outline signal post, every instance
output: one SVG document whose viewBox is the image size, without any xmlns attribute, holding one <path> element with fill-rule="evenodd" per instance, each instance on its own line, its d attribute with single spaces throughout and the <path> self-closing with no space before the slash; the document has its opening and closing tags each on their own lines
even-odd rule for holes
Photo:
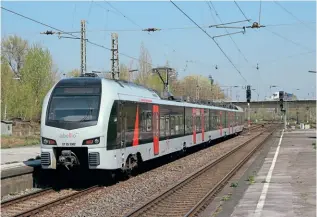
<svg viewBox="0 0 317 217">
<path fill-rule="evenodd" d="M 246 97 L 248 105 L 248 134 L 250 130 L 250 109 L 251 93 L 251 89 L 250 85 L 247 85 L 246 93 Z"/>
</svg>

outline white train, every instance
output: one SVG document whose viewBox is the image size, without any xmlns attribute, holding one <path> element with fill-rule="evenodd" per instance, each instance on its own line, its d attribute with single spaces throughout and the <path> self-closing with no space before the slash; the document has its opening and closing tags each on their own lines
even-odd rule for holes
<svg viewBox="0 0 317 217">
<path fill-rule="evenodd" d="M 55 169 L 66 166 L 68 168 L 75 167 L 90 169 L 113 170 L 118 169 L 129 170 L 137 166 L 138 162 L 142 162 L 185 149 L 215 139 L 232 134 L 237 134 L 243 130 L 243 110 L 235 105 L 229 108 L 160 99 L 155 91 L 129 82 L 93 77 L 80 77 L 60 80 L 48 93 L 44 99 L 41 120 L 41 164 L 43 169 Z"/>
</svg>

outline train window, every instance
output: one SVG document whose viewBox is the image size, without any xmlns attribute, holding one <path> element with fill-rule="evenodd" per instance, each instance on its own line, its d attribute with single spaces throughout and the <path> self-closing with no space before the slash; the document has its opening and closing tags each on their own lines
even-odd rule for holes
<svg viewBox="0 0 317 217">
<path fill-rule="evenodd" d="M 176 126 L 175 120 L 175 116 L 173 116 L 171 115 L 170 119 L 171 125 L 170 123 L 171 131 L 171 136 L 175 135 L 176 133 L 175 134 L 176 129 L 175 129 L 177 125 Z"/>
<path fill-rule="evenodd" d="M 210 130 L 209 127 L 209 110 L 208 109 L 204 109 L 204 117 L 205 131 L 209 131 Z"/>
<path fill-rule="evenodd" d="M 195 122 L 196 128 L 196 132 L 201 132 L 201 121 L 200 116 L 196 116 L 196 124 Z"/>
<path fill-rule="evenodd" d="M 184 124 L 183 119 L 184 121 L 184 116 L 183 115 L 179 116 L 179 118 L 180 132 L 178 133 L 183 134 L 184 134 Z"/>
<path fill-rule="evenodd" d="M 226 128 L 226 112 L 224 111 L 222 111 L 221 118 L 221 122 L 222 128 Z"/>
<path fill-rule="evenodd" d="M 192 117 L 192 108 L 186 108 L 185 111 L 185 133 L 187 134 L 191 134 L 192 132 L 192 124 L 193 126 Z"/>
<path fill-rule="evenodd" d="M 161 116 L 160 119 L 160 136 L 163 137 L 165 136 L 165 116 Z"/>
<path fill-rule="evenodd" d="M 218 126 L 219 122 L 217 116 L 217 112 L 214 110 L 210 110 L 210 130 L 214 130 L 218 129 Z"/>
<path fill-rule="evenodd" d="M 166 115 L 165 118 L 165 134 L 166 136 L 170 136 L 170 119 L 169 115 Z"/>
<path fill-rule="evenodd" d="M 148 132 L 152 131 L 152 115 L 149 111 L 146 116 L 147 116 L 146 121 L 146 131 Z"/>
</svg>

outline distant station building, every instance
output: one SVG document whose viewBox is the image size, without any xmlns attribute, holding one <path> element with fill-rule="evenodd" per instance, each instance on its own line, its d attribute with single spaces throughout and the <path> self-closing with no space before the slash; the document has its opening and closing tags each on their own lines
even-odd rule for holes
<svg viewBox="0 0 317 217">
<path fill-rule="evenodd" d="M 275 101 L 275 100 L 278 101 L 279 99 L 279 92 L 274 92 L 271 96 L 266 98 L 266 100 Z M 284 100 L 294 100 L 294 95 L 290 93 L 284 92 Z"/>
<path fill-rule="evenodd" d="M 14 122 L 10 121 L 7 121 L 1 120 L 1 135 L 12 135 L 12 123 Z"/>
</svg>

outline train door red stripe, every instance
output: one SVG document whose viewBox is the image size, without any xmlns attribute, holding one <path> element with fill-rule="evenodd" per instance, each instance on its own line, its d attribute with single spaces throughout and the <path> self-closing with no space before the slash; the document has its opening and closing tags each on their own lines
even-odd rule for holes
<svg viewBox="0 0 317 217">
<path fill-rule="evenodd" d="M 193 126 L 193 129 L 192 127 L 193 133 L 193 143 L 196 144 L 196 123 L 195 125 L 196 120 L 195 122 L 196 116 L 196 109 L 194 108 L 192 110 Z"/>
<path fill-rule="evenodd" d="M 228 122 L 227 126 L 229 129 L 229 135 L 230 133 L 230 126 L 231 114 L 232 113 L 228 112 Z"/>
<path fill-rule="evenodd" d="M 220 136 L 222 136 L 222 112 L 221 111 L 219 112 L 220 118 Z"/>
<path fill-rule="evenodd" d="M 153 105 L 152 109 L 153 113 L 152 118 L 153 128 L 152 126 L 153 132 L 153 145 L 154 155 L 160 154 L 159 153 L 159 139 L 160 129 L 160 125 L 159 120 L 160 122 L 159 113 L 159 106 L 157 105 Z"/>
<path fill-rule="evenodd" d="M 204 109 L 201 109 L 201 121 L 202 135 L 202 141 L 204 141 L 205 128 L 204 123 Z"/>
<path fill-rule="evenodd" d="M 136 117 L 135 121 L 134 132 L 133 141 L 132 145 L 135 146 L 139 145 L 139 105 L 137 105 Z"/>
</svg>

